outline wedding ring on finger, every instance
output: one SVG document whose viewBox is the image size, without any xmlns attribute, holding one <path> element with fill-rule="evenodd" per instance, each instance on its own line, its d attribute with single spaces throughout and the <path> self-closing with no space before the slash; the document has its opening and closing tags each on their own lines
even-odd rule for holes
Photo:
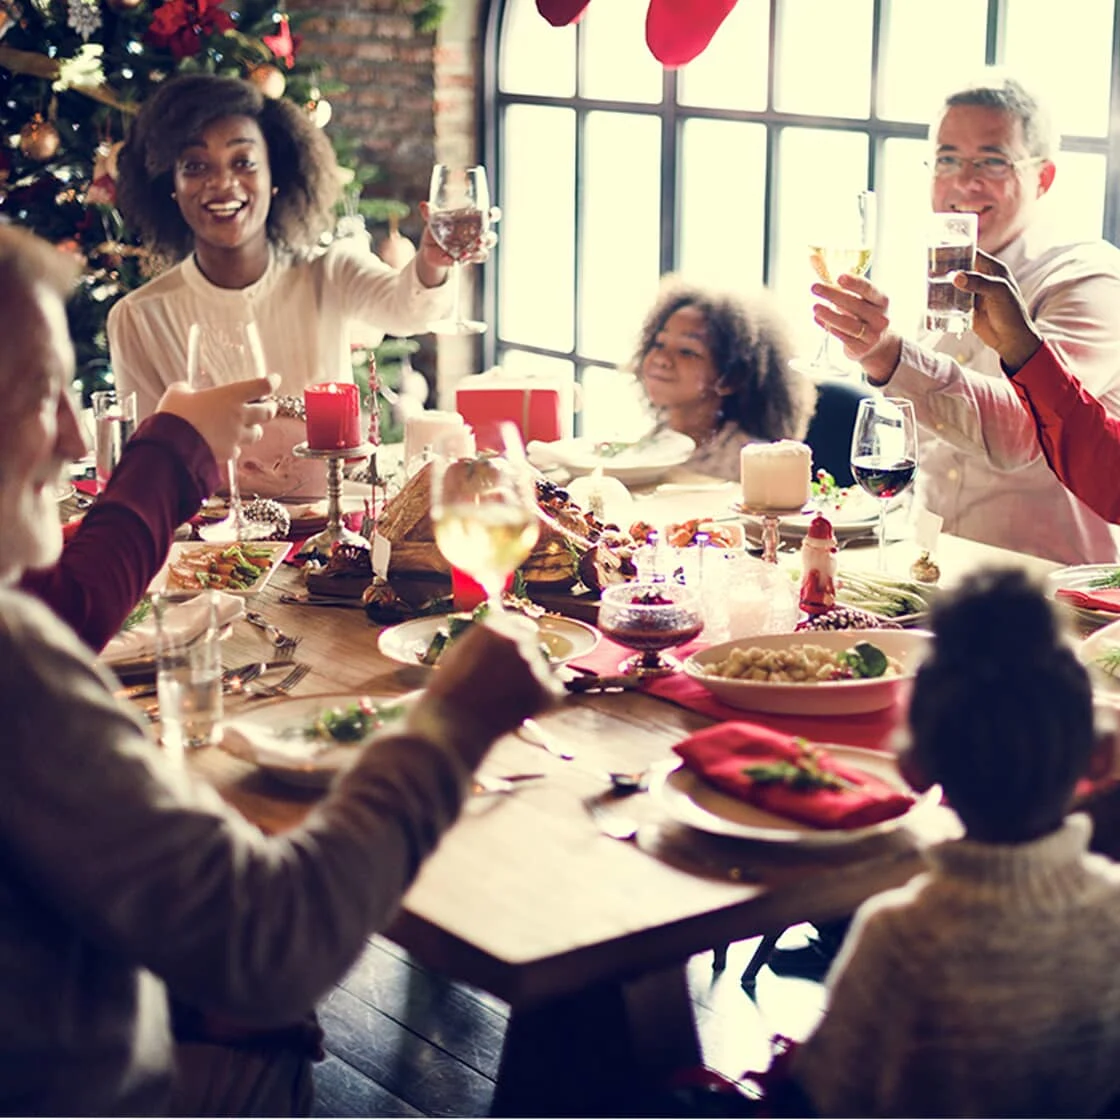
<svg viewBox="0 0 1120 1120">
<path fill-rule="evenodd" d="M 866 321 L 860 320 L 860 324 L 859 331 L 853 336 L 853 340 L 862 340 L 865 336 L 867 324 Z"/>
</svg>

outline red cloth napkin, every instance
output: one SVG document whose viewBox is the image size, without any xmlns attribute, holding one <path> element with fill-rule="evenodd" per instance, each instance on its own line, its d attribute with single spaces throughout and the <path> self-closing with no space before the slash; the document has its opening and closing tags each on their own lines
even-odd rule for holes
<svg viewBox="0 0 1120 1120">
<path fill-rule="evenodd" d="M 685 739 L 674 747 L 686 766 L 723 791 L 771 813 L 820 829 L 858 829 L 904 814 L 915 801 L 909 794 L 900 793 L 882 780 L 836 760 L 824 748 L 814 747 L 819 768 L 859 788 L 798 790 L 783 782 L 759 782 L 743 772 L 750 766 L 783 761 L 793 762 L 803 754 L 804 744 L 795 737 L 746 721 L 732 721 L 710 727 Z"/>
<path fill-rule="evenodd" d="M 1056 592 L 1056 596 L 1078 607 L 1116 613 L 1120 613 L 1120 589 L 1102 589 L 1095 591 L 1085 591 L 1069 588 L 1059 588 Z"/>
<path fill-rule="evenodd" d="M 900 715 L 894 708 L 847 715 L 802 715 L 750 712 L 749 719 L 785 734 L 800 736 L 816 742 L 831 742 L 878 750 L 887 750 Z M 644 691 L 659 698 L 718 720 L 735 720 L 744 718 L 744 710 L 733 707 L 718 699 L 699 682 L 681 672 L 651 680 L 644 685 Z M 616 675 L 619 663 L 633 653 L 604 637 L 593 652 L 573 663 L 579 667 L 603 675 Z M 706 647 L 702 640 L 668 651 L 682 661 L 693 652 Z"/>
</svg>

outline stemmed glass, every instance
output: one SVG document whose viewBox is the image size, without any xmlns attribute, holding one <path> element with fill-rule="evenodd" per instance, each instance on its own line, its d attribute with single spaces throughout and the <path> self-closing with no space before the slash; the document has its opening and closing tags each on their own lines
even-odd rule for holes
<svg viewBox="0 0 1120 1120">
<path fill-rule="evenodd" d="M 505 455 L 487 454 L 472 458 L 449 460 L 437 458 L 432 465 L 432 517 L 437 545 L 448 563 L 468 574 L 485 589 L 490 613 L 503 612 L 502 593 L 509 575 L 527 558 L 538 538 L 539 523 L 533 476 L 519 443 L 511 447 L 507 438 Z"/>
<path fill-rule="evenodd" d="M 429 330 L 441 334 L 460 334 L 481 333 L 488 329 L 483 321 L 464 319 L 461 308 L 461 280 L 462 262 L 476 253 L 489 228 L 491 208 L 486 170 L 481 166 L 455 167 L 444 164 L 435 164 L 430 181 L 428 223 L 434 238 L 441 248 L 453 258 L 451 282 L 453 295 L 452 318 L 429 323 Z"/>
<path fill-rule="evenodd" d="M 878 523 L 878 567 L 881 572 L 885 567 L 885 533 L 886 511 L 889 501 L 909 488 L 914 481 L 918 461 L 916 420 L 912 403 L 906 400 L 875 395 L 860 401 L 852 439 L 851 466 L 854 478 L 867 493 L 879 500 Z"/>
<path fill-rule="evenodd" d="M 685 644 L 699 635 L 704 625 L 700 597 L 695 590 L 674 582 L 654 580 L 621 583 L 608 588 L 602 593 L 598 615 L 598 625 L 603 634 L 619 644 L 639 652 L 618 665 L 619 672 L 627 675 L 648 676 L 666 675 L 680 669 L 680 661 L 662 651 Z"/>
<path fill-rule="evenodd" d="M 867 273 L 872 261 L 876 224 L 876 201 L 874 192 L 865 190 L 835 201 L 835 207 L 825 209 L 825 218 L 809 247 L 809 259 L 814 271 L 822 282 L 835 286 L 840 275 L 846 273 L 861 277 Z M 832 336 L 825 330 L 821 346 L 810 364 L 810 371 L 817 376 L 847 376 L 847 371 L 836 365 L 831 352 Z"/>
<path fill-rule="evenodd" d="M 220 384 L 266 376 L 266 365 L 256 322 L 230 321 L 192 322 L 188 332 L 188 381 L 192 388 L 206 388 Z M 199 536 L 208 542 L 223 543 L 241 540 L 261 540 L 270 537 L 275 527 L 269 523 L 245 518 L 238 482 L 236 458 L 227 461 L 229 492 L 229 513 L 223 520 L 199 528 Z"/>
</svg>

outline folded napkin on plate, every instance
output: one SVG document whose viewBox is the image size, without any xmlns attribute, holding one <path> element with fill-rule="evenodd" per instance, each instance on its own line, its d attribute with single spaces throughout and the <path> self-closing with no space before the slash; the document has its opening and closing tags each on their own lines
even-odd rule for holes
<svg viewBox="0 0 1120 1120">
<path fill-rule="evenodd" d="M 117 634 L 107 643 L 100 658 L 103 663 L 111 665 L 154 657 L 156 635 L 155 620 L 150 616 L 134 628 Z M 202 634 L 208 622 L 207 605 L 203 597 L 197 597 L 172 605 L 165 616 L 165 627 L 185 641 L 190 641 Z M 244 599 L 218 590 L 218 623 L 224 627 L 244 614 Z"/>
<path fill-rule="evenodd" d="M 851 829 L 862 828 L 906 813 L 915 800 L 870 774 L 838 762 L 825 749 L 811 745 L 802 739 L 741 720 L 718 724 L 693 735 L 673 747 L 688 767 L 719 789 L 771 813 L 821 829 Z M 779 767 L 806 759 L 806 751 L 810 749 L 816 770 L 846 783 L 840 788 L 797 788 L 785 781 L 763 781 L 746 773 L 749 767 Z"/>
<path fill-rule="evenodd" d="M 1120 614 L 1120 589 L 1102 589 L 1094 591 L 1086 591 L 1070 588 L 1059 588 L 1056 592 L 1057 597 L 1077 607 L 1111 612 Z"/>
</svg>

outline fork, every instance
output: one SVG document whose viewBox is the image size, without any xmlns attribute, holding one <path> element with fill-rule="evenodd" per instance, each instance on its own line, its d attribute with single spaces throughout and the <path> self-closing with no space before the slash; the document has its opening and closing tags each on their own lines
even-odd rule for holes
<svg viewBox="0 0 1120 1120">
<path fill-rule="evenodd" d="M 248 699 L 261 698 L 271 698 L 286 695 L 309 674 L 311 668 L 310 663 L 295 663 L 289 672 L 277 684 L 269 684 L 261 682 L 251 682 L 239 691 Z"/>
<path fill-rule="evenodd" d="M 302 639 L 299 637 L 286 634 L 257 611 L 249 610 L 244 615 L 246 621 L 255 626 L 264 630 L 275 648 L 279 651 L 294 651 Z"/>
</svg>

